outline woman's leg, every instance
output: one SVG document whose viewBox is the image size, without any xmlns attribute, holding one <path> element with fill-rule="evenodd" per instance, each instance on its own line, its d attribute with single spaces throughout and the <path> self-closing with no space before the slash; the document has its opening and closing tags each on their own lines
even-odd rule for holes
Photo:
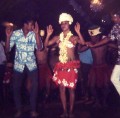
<svg viewBox="0 0 120 118">
<path fill-rule="evenodd" d="M 65 87 L 60 85 L 60 96 L 63 108 L 64 112 L 65 115 L 67 113 L 66 100 L 66 96 L 65 92 L 66 88 Z"/>
<path fill-rule="evenodd" d="M 74 112 L 73 111 L 74 104 L 75 96 L 75 90 L 73 89 L 69 89 L 70 97 L 70 113 Z"/>
</svg>

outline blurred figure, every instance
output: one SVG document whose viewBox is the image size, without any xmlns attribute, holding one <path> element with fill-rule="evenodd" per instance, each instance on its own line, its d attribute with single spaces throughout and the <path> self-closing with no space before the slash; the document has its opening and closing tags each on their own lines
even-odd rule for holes
<svg viewBox="0 0 120 118">
<path fill-rule="evenodd" d="M 5 70 L 6 64 L 6 60 L 7 62 L 5 52 L 4 47 L 5 49 L 5 44 L 1 39 L 0 41 L 0 106 L 4 107 L 3 106 L 3 100 L 4 102 L 3 95 L 3 82 Z"/>
<path fill-rule="evenodd" d="M 36 51 L 37 60 L 38 64 L 38 68 L 39 82 L 39 90 L 43 92 L 44 97 L 43 99 L 45 100 L 43 100 L 45 103 L 50 93 L 51 85 L 52 77 L 52 73 L 48 64 L 48 49 L 44 44 L 44 38 L 45 32 L 46 31 L 42 30 L 40 31 L 40 35 L 42 39 L 43 43 L 43 47 L 41 51 Z"/>
<path fill-rule="evenodd" d="M 119 82 L 120 76 L 120 10 L 116 11 L 114 11 L 111 15 L 112 19 L 114 23 L 114 25 L 109 35 L 109 39 L 113 40 L 117 40 L 117 42 L 118 48 L 117 46 L 118 50 L 118 54 L 117 61 L 115 65 L 112 73 L 111 80 L 117 91 L 120 96 L 120 80 Z"/>
<path fill-rule="evenodd" d="M 92 54 L 90 49 L 88 49 L 88 47 L 80 45 L 79 46 L 78 51 L 79 57 L 81 64 L 80 70 L 81 74 L 80 72 L 81 76 L 80 80 L 81 82 L 82 97 L 83 101 L 82 99 L 83 103 L 86 99 L 87 101 L 88 93 L 88 77 L 93 61 L 93 59 Z"/>
</svg>

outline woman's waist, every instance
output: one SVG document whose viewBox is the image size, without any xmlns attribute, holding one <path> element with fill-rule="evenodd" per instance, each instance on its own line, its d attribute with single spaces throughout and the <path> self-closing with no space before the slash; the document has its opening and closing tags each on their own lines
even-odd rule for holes
<svg viewBox="0 0 120 118">
<path fill-rule="evenodd" d="M 73 68 L 79 68 L 80 66 L 80 61 L 78 60 L 70 60 L 72 61 L 68 61 L 65 63 L 58 62 L 56 65 L 57 70 L 59 67 L 59 69 L 63 69 L 64 67 L 64 69 Z"/>
</svg>

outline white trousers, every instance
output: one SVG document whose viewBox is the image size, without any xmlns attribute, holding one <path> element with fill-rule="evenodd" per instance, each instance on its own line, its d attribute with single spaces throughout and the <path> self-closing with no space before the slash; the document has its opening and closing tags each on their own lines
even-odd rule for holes
<svg viewBox="0 0 120 118">
<path fill-rule="evenodd" d="M 117 91 L 120 96 L 120 65 L 115 65 L 115 66 L 112 73 L 111 78 L 111 80 Z"/>
</svg>

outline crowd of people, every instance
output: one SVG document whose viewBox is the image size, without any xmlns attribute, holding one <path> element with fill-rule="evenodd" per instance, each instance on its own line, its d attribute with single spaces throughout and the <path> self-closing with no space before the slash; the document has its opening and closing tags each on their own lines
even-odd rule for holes
<svg viewBox="0 0 120 118">
<path fill-rule="evenodd" d="M 75 96 L 75 92 L 78 80 L 79 78 L 81 81 L 82 95 L 83 99 L 82 100 L 85 104 L 89 104 L 94 103 L 94 106 L 99 107 L 107 107 L 107 98 L 109 94 L 111 84 L 112 82 L 118 92 L 120 95 L 120 82 L 119 84 L 120 70 L 119 66 L 120 64 L 120 42 L 119 44 L 120 36 L 120 11 L 116 11 L 111 13 L 111 18 L 115 24 L 108 35 L 104 36 L 100 26 L 94 25 L 88 29 L 88 33 L 90 37 L 89 41 L 82 36 L 81 31 L 81 25 L 77 22 L 74 27 L 76 35 L 73 34 L 70 27 L 74 20 L 72 16 L 68 13 L 64 13 L 60 14 L 59 19 L 59 24 L 62 30 L 60 34 L 56 36 L 52 36 L 54 30 L 52 25 L 48 25 L 46 29 L 46 36 L 44 36 L 44 32 L 39 33 L 40 30 L 37 22 L 30 18 L 24 19 L 22 28 L 14 31 L 12 26 L 6 26 L 6 41 L 4 45 L 1 41 L 0 44 L 0 88 L 3 92 L 3 81 L 7 82 L 11 76 L 12 81 L 13 91 L 13 96 L 15 105 L 17 111 L 15 115 L 16 118 L 20 117 L 22 114 L 21 91 L 21 88 L 25 78 L 27 81 L 25 86 L 28 88 L 30 95 L 30 106 L 31 110 L 30 113 L 31 117 L 38 117 L 37 108 L 37 98 L 39 89 L 43 89 L 45 97 L 48 97 L 50 93 L 51 87 L 55 88 L 59 88 L 60 97 L 63 109 L 63 113 L 59 116 L 62 118 L 66 117 L 73 118 L 74 116 L 73 112 L 74 108 Z M 106 61 L 106 57 L 109 47 L 118 50 L 118 56 L 117 61 L 115 64 L 114 68 Z M 9 54 L 11 50 L 15 45 L 15 55 L 13 69 L 11 72 L 11 75 L 6 76 L 5 71 L 8 71 L 11 66 L 8 62 Z M 52 50 L 51 53 L 56 51 L 54 50 L 57 48 L 60 50 L 58 56 L 50 56 L 49 50 Z M 69 109 L 67 109 L 67 105 L 66 88 L 69 93 Z M 50 58 L 54 61 L 51 68 L 49 62 Z M 2 102 L 2 93 L 1 91 L 0 99 Z M 116 39 L 118 43 L 112 43 Z"/>
</svg>

